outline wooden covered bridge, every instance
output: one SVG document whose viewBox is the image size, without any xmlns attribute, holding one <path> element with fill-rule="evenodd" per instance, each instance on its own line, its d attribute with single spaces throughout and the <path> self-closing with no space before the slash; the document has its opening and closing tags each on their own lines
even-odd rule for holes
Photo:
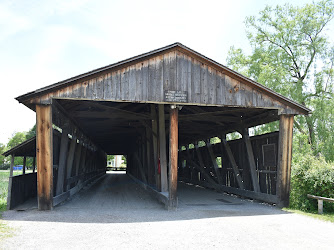
<svg viewBox="0 0 334 250">
<path fill-rule="evenodd" d="M 177 204 L 177 182 L 182 181 L 276 204 L 283 206 L 288 205 L 289 197 L 293 123 L 295 115 L 307 115 L 311 110 L 257 83 L 194 51 L 179 43 L 171 45 L 107 66 L 86 73 L 15 98 L 20 102 L 36 112 L 36 152 L 38 209 L 48 210 L 63 201 L 82 187 L 87 181 L 105 174 L 107 154 L 122 154 L 127 156 L 127 174 L 143 185 L 169 208 L 175 208 Z M 279 131 L 258 136 L 250 136 L 248 128 L 279 120 Z M 237 131 L 242 135 L 242 139 L 227 141 L 226 134 Z M 211 142 L 214 137 L 220 138 L 216 144 Z M 217 159 L 221 159 L 221 165 Z"/>
</svg>

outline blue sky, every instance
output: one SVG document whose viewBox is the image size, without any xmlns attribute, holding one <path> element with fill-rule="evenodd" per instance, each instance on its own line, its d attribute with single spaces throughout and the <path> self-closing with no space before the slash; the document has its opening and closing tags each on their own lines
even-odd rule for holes
<svg viewBox="0 0 334 250">
<path fill-rule="evenodd" d="M 1 112 L 0 143 L 7 143 L 9 137 L 16 131 L 28 131 L 35 123 L 35 113 L 16 101 L 15 97 L 45 86 L 100 67 L 176 42 L 180 42 L 214 60 L 224 64 L 226 59 L 228 50 L 232 46 L 250 50 L 245 33 L 244 21 L 246 16 L 255 15 L 267 5 L 273 5 L 282 4 L 289 1 L 270 0 L 196 1 L 171 0 L 167 1 L 142 1 L 64 0 L 43 1 L 31 0 L 0 0 L 0 70 L 1 80 L 0 102 Z M 301 0 L 292 2 L 299 5 L 313 1 Z"/>
</svg>

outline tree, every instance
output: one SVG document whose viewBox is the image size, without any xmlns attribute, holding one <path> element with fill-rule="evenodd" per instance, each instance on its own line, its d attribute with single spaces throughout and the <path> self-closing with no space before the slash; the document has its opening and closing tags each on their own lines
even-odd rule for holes
<svg viewBox="0 0 334 250">
<path fill-rule="evenodd" d="M 10 149 L 18 145 L 26 140 L 26 132 L 18 132 L 14 133 L 7 144 L 8 149 Z"/>
<path fill-rule="evenodd" d="M 242 49 L 231 48 L 227 59 L 228 65 L 237 71 L 300 103 L 309 107 L 315 111 L 307 117 L 301 116 L 296 117 L 294 124 L 300 135 L 307 135 L 308 142 L 315 154 L 322 152 L 328 160 L 333 160 L 334 140 L 332 133 L 334 126 L 333 120 L 334 116 L 333 80 L 334 76 L 333 66 L 334 62 L 334 47 L 330 44 L 326 35 L 326 27 L 334 16 L 334 3 L 329 0 L 325 0 L 299 7 L 295 7 L 289 4 L 273 8 L 268 6 L 260 12 L 258 17 L 251 16 L 246 18 L 247 37 L 252 48 L 252 54 L 248 56 L 243 53 Z M 277 129 L 277 123 L 270 126 Z M 296 137 L 300 139 L 306 136 Z"/>
<path fill-rule="evenodd" d="M 0 167 L 4 165 L 5 163 L 5 157 L 1 154 L 4 153 L 6 150 L 6 146 L 4 144 L 0 143 Z"/>
</svg>

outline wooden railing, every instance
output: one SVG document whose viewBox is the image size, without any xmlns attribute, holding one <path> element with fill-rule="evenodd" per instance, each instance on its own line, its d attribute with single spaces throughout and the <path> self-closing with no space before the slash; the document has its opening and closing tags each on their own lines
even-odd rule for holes
<svg viewBox="0 0 334 250">
<path fill-rule="evenodd" d="M 334 202 L 334 199 L 332 198 L 328 198 L 319 196 L 315 196 L 313 195 L 307 194 L 307 197 L 313 199 L 317 199 L 318 203 L 318 214 L 323 214 L 323 201 L 332 202 Z"/>
</svg>

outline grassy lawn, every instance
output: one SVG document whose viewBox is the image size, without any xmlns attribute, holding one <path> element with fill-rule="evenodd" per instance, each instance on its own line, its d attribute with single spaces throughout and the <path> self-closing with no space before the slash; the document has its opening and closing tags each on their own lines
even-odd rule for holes
<svg viewBox="0 0 334 250">
<path fill-rule="evenodd" d="M 321 215 L 317 214 L 317 212 L 307 212 L 299 210 L 294 209 L 284 208 L 283 210 L 288 212 L 295 213 L 311 217 L 325 221 L 328 221 L 334 223 L 334 213 L 327 213 L 325 212 Z"/>
<path fill-rule="evenodd" d="M 11 234 L 12 230 L 12 229 L 7 226 L 2 220 L 2 212 L 6 210 L 7 204 L 7 197 L 8 185 L 8 181 L 9 171 L 1 170 L 0 171 L 0 242 Z"/>
<path fill-rule="evenodd" d="M 13 232 L 13 230 L 4 223 L 1 218 L 2 218 L 2 212 L 6 210 L 7 206 L 7 200 L 8 184 L 9 170 L 0 170 L 0 242 L 5 238 L 10 236 Z M 14 170 L 13 175 L 18 175 L 22 174 L 22 171 L 15 171 Z M 29 170 L 25 172 L 27 173 L 31 173 L 32 171 L 33 170 Z"/>
</svg>

